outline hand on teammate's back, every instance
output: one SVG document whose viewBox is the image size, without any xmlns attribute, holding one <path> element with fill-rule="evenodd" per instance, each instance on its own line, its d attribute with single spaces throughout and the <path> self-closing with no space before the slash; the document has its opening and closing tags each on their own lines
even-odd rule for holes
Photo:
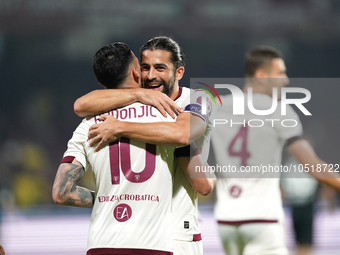
<svg viewBox="0 0 340 255">
<path fill-rule="evenodd" d="M 104 114 L 106 115 L 99 116 L 97 119 L 103 122 L 99 124 L 95 124 L 90 127 L 88 136 L 88 140 L 92 140 L 90 142 L 90 146 L 92 147 L 96 146 L 94 151 L 99 151 L 100 149 L 106 145 L 119 139 L 120 138 L 118 134 L 119 126 L 120 121 L 115 118 L 115 117 L 108 115 Z"/>
<path fill-rule="evenodd" d="M 169 97 L 165 94 L 159 91 L 155 91 L 147 89 L 140 89 L 138 93 L 138 101 L 142 103 L 143 104 L 150 105 L 156 107 L 159 111 L 164 117 L 167 117 L 167 113 L 173 118 L 174 118 L 180 113 L 184 111 Z"/>
</svg>

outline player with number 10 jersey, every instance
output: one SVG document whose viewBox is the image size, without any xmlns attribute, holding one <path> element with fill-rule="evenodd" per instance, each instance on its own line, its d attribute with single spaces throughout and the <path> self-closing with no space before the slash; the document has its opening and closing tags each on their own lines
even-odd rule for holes
<svg viewBox="0 0 340 255">
<path fill-rule="evenodd" d="M 97 152 L 89 145 L 88 136 L 89 128 L 98 121 L 96 116 L 90 119 L 86 119 L 78 126 L 68 144 L 68 148 L 64 155 L 63 162 L 70 162 L 75 157 L 83 166 L 87 170 L 92 170 L 94 175 L 96 187 L 96 195 L 90 223 L 88 239 L 88 254 L 103 254 L 100 252 L 114 252 L 108 254 L 122 254 L 118 252 L 126 252 L 123 254 L 172 254 L 171 211 L 173 165 L 174 147 L 166 147 L 122 138 Z M 120 120 L 144 123 L 148 122 L 173 121 L 172 117 L 164 118 L 155 108 L 137 103 L 107 113 Z"/>
</svg>

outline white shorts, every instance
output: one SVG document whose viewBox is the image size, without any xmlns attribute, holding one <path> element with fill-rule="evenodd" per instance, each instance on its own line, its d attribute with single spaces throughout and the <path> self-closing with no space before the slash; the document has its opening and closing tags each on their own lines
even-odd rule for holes
<svg viewBox="0 0 340 255">
<path fill-rule="evenodd" d="M 285 244 L 285 233 L 283 223 L 251 223 L 238 225 L 218 224 L 219 233 L 222 243 L 227 255 L 287 255 L 289 254 Z"/>
<path fill-rule="evenodd" d="M 173 254 L 176 255 L 203 255 L 203 246 L 202 241 L 187 241 L 177 240 L 173 240 L 174 252 Z"/>
</svg>

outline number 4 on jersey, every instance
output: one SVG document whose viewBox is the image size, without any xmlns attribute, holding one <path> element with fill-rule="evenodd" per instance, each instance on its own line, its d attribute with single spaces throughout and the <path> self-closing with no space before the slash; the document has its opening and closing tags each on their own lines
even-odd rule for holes
<svg viewBox="0 0 340 255">
<path fill-rule="evenodd" d="M 240 130 L 232 140 L 228 148 L 228 152 L 230 156 L 239 157 L 241 158 L 241 162 L 242 166 L 246 166 L 247 164 L 247 160 L 250 156 L 250 154 L 247 150 L 247 145 L 248 129 L 248 125 L 246 124 L 245 126 L 241 126 Z M 237 140 L 240 140 L 241 144 L 241 150 L 237 151 L 235 149 Z"/>
</svg>

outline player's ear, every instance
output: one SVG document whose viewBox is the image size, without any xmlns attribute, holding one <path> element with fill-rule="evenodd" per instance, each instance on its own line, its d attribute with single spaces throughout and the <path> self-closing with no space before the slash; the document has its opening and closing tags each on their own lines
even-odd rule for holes
<svg viewBox="0 0 340 255">
<path fill-rule="evenodd" d="M 263 69 L 259 68 L 261 69 L 257 69 L 254 74 L 254 78 L 266 78 L 268 76 L 267 72 Z"/>
<path fill-rule="evenodd" d="M 176 80 L 179 80 L 183 77 L 184 73 L 185 70 L 183 66 L 181 66 L 177 68 L 176 73 Z"/>
<path fill-rule="evenodd" d="M 137 68 L 133 68 L 132 71 L 133 78 L 135 81 L 135 82 L 139 83 L 140 78 L 140 74 L 139 73 L 136 69 Z"/>
</svg>

